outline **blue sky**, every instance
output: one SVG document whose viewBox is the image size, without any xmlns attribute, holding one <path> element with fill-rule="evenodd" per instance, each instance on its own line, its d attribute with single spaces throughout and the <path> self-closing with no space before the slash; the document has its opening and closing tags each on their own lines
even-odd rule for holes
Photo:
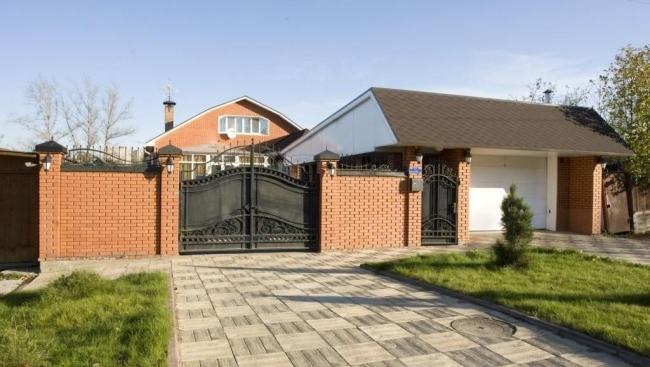
<svg viewBox="0 0 650 367">
<path fill-rule="evenodd" d="M 7 120 L 27 112 L 25 85 L 40 74 L 67 86 L 85 76 L 102 85 L 115 84 L 133 103 L 133 118 L 128 122 L 138 133 L 120 142 L 126 145 L 139 145 L 163 130 L 164 85 L 170 80 L 175 88 L 178 122 L 206 108 L 242 95 L 249 95 L 277 109 L 304 126 L 311 127 L 372 85 L 507 98 L 525 94 L 526 86 L 538 76 L 561 85 L 582 85 L 606 67 L 620 48 L 628 44 L 639 46 L 650 42 L 650 0 L 438 1 L 198 1 L 175 2 L 155 1 L 58 1 L 5 1 L 0 12 L 0 133 L 5 135 L 0 145 L 19 147 L 26 133 Z"/>
</svg>

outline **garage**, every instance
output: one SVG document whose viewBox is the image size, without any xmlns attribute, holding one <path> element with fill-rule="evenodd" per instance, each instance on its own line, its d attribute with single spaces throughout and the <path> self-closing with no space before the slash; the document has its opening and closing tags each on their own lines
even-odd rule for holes
<svg viewBox="0 0 650 367">
<path fill-rule="evenodd" d="M 470 231 L 494 231 L 502 229 L 500 222 L 501 212 L 500 205 L 508 190 L 509 186 L 513 183 L 517 184 L 519 194 L 531 208 L 533 212 L 533 228 L 538 229 L 546 228 L 547 194 L 547 157 L 521 156 L 505 156 L 479 155 L 473 157 L 471 165 L 471 178 L 469 204 L 469 225 Z"/>
</svg>

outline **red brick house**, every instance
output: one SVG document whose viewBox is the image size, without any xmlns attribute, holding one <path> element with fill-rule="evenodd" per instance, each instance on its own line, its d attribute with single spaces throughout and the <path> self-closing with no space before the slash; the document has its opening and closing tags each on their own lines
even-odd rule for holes
<svg viewBox="0 0 650 367">
<path fill-rule="evenodd" d="M 422 191 L 422 243 L 427 244 L 427 232 L 432 232 L 432 241 L 447 237 L 446 243 L 462 243 L 468 241 L 470 231 L 500 231 L 500 204 L 511 183 L 517 184 L 520 193 L 534 212 L 533 224 L 536 229 L 594 234 L 601 233 L 602 170 L 606 157 L 629 156 L 634 154 L 597 112 L 589 108 L 539 104 L 484 98 L 381 88 L 371 88 L 283 149 L 283 154 L 292 161 L 311 162 L 316 154 L 326 149 L 342 156 L 338 169 L 361 167 L 395 166 L 397 172 L 407 172 L 413 182 L 410 191 Z M 379 200 L 375 203 L 379 211 L 383 202 Z M 332 227 L 342 227 L 341 223 L 332 223 Z"/>
<path fill-rule="evenodd" d="M 250 158 L 245 149 L 234 149 L 225 154 L 223 152 L 234 147 L 243 147 L 251 144 L 251 141 L 262 143 L 275 150 L 282 148 L 305 132 L 302 127 L 278 111 L 246 95 L 227 102 L 211 107 L 175 126 L 174 118 L 175 102 L 168 100 L 164 102 L 165 120 L 165 131 L 149 141 L 144 145 L 156 148 L 171 144 L 184 150 L 180 166 L 182 179 L 193 178 L 211 174 L 217 171 L 247 163 Z M 265 165 L 267 158 L 263 153 L 255 157 L 255 164 Z"/>
</svg>

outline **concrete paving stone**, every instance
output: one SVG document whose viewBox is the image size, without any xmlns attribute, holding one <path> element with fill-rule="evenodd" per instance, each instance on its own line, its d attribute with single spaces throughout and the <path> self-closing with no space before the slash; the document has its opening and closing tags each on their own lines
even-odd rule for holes
<svg viewBox="0 0 650 367">
<path fill-rule="evenodd" d="M 317 367 L 340 366 L 346 366 L 348 365 L 338 353 L 332 347 L 328 347 L 324 348 L 314 349 L 296 351 L 286 352 L 295 367 Z"/>
<path fill-rule="evenodd" d="M 290 288 L 288 289 L 282 289 L 272 290 L 271 293 L 272 295 L 277 297 L 284 301 L 286 297 L 286 299 L 290 299 L 297 296 L 305 296 L 306 294 L 305 292 L 299 289 L 295 288 Z"/>
<path fill-rule="evenodd" d="M 201 289 L 197 288 L 198 289 L 175 289 L 174 293 L 178 296 L 201 295 L 207 294 L 205 289 Z"/>
<path fill-rule="evenodd" d="M 307 320 L 307 323 L 317 331 L 324 331 L 336 329 L 354 328 L 355 326 L 346 320 L 339 317 L 323 319 L 317 319 Z"/>
<path fill-rule="evenodd" d="M 373 341 L 370 337 L 357 328 L 349 328 L 345 329 L 337 329 L 326 331 L 322 331 L 321 334 L 326 341 L 331 345 L 334 346 L 350 344 L 356 344 L 368 342 Z"/>
<path fill-rule="evenodd" d="M 390 312 L 380 313 L 380 315 L 392 321 L 397 323 L 413 321 L 418 320 L 425 320 L 427 318 L 413 311 L 407 310 L 401 311 L 394 311 Z"/>
<path fill-rule="evenodd" d="M 241 306 L 245 306 L 247 303 L 245 299 L 241 298 L 222 299 L 218 299 L 210 298 L 210 300 L 212 303 L 214 307 L 219 308 L 230 307 Z"/>
<path fill-rule="evenodd" d="M 585 367 L 599 367 L 603 366 L 620 367 L 626 367 L 630 365 L 628 364 L 610 354 L 602 352 L 580 352 L 576 353 L 570 353 L 562 354 L 561 357 L 580 366 Z"/>
<path fill-rule="evenodd" d="M 251 308 L 257 313 L 274 313 L 285 312 L 289 311 L 289 307 L 282 303 L 274 303 L 272 304 L 251 305 Z"/>
<path fill-rule="evenodd" d="M 228 340 L 222 339 L 212 341 L 188 343 L 180 343 L 180 352 L 182 361 L 198 361 L 210 359 L 215 359 L 232 358 L 233 356 Z"/>
<path fill-rule="evenodd" d="M 536 336 L 525 339 L 527 343 L 537 347 L 555 355 L 561 355 L 567 353 L 585 352 L 591 349 L 584 345 L 578 343 L 570 339 L 561 337 L 553 334 L 542 335 Z"/>
<path fill-rule="evenodd" d="M 371 290 L 368 292 L 374 296 L 381 297 L 402 297 L 407 295 L 398 289 L 392 288 L 380 288 L 382 289 L 377 289 Z"/>
<path fill-rule="evenodd" d="M 392 339 L 403 338 L 413 336 L 409 332 L 405 330 L 396 324 L 391 323 L 389 324 L 376 325 L 368 326 L 363 326 L 359 328 L 373 339 L 378 341 Z"/>
<path fill-rule="evenodd" d="M 528 363 L 520 364 L 517 366 L 526 367 L 582 367 L 579 365 L 574 363 L 560 357 L 554 357 L 546 359 L 540 360 Z"/>
<path fill-rule="evenodd" d="M 388 360 L 363 364 L 359 365 L 359 367 L 405 367 L 405 366 L 400 360 L 394 359 L 392 360 Z"/>
<path fill-rule="evenodd" d="M 356 305 L 345 305 L 347 306 L 333 308 L 332 311 L 342 317 L 346 318 L 360 316 L 375 314 L 370 310 L 364 306 Z"/>
<path fill-rule="evenodd" d="M 322 309 L 318 310 L 298 312 L 297 313 L 301 319 L 305 320 L 308 320 L 328 318 L 333 318 L 339 316 L 336 314 L 328 309 Z"/>
<path fill-rule="evenodd" d="M 263 324 L 262 320 L 255 313 L 250 315 L 237 316 L 229 317 L 224 317 L 220 318 L 221 323 L 223 327 L 233 327 L 253 325 Z"/>
<path fill-rule="evenodd" d="M 274 335 L 288 334 L 303 333 L 313 331 L 313 328 L 309 326 L 310 325 L 305 322 L 301 320 L 300 321 L 269 324 L 267 326 Z"/>
<path fill-rule="evenodd" d="M 484 347 L 477 347 L 466 349 L 455 350 L 445 353 L 452 359 L 463 366 L 468 367 L 491 367 L 512 365 L 512 362 L 500 355 Z"/>
<path fill-rule="evenodd" d="M 409 357 L 401 358 L 401 362 L 407 367 L 433 367 L 431 366 L 440 367 L 463 367 L 452 359 L 442 353 L 432 353 L 432 354 Z"/>
<path fill-rule="evenodd" d="M 451 324 L 453 321 L 466 318 L 468 317 L 464 316 L 458 315 L 460 316 L 454 316 L 439 318 L 434 318 L 433 320 L 438 323 L 442 325 L 451 329 L 452 329 Z"/>
<path fill-rule="evenodd" d="M 412 310 L 415 312 L 427 318 L 432 319 L 438 319 L 452 317 L 456 317 L 460 316 L 459 314 L 446 308 L 442 307 L 429 307 L 427 308 L 419 308 Z"/>
<path fill-rule="evenodd" d="M 424 319 L 426 320 L 420 320 L 398 323 L 398 325 L 409 332 L 414 335 L 431 334 L 450 331 L 450 329 L 432 320 Z"/>
<path fill-rule="evenodd" d="M 250 315 L 255 314 L 254 310 L 248 305 L 242 305 L 244 306 L 222 307 L 215 307 L 214 309 L 216 313 L 219 317 L 232 317 L 237 316 Z"/>
<path fill-rule="evenodd" d="M 275 337 L 285 351 L 294 351 L 312 349 L 316 349 L 328 347 L 327 343 L 325 341 L 317 332 L 312 331 L 310 332 L 287 334 L 276 334 Z"/>
<path fill-rule="evenodd" d="M 407 338 L 402 338 L 379 341 L 378 343 L 385 349 L 395 357 L 400 358 L 422 355 L 426 355 L 438 352 L 438 350 L 428 343 L 417 337 L 405 337 Z"/>
<path fill-rule="evenodd" d="M 326 309 L 326 307 L 319 302 L 301 301 L 285 301 L 285 303 L 292 311 L 296 312 L 313 311 L 317 310 Z"/>
<path fill-rule="evenodd" d="M 180 330 L 189 330 L 210 328 L 217 327 L 221 327 L 221 324 L 218 318 L 200 318 L 198 319 L 189 319 L 179 320 L 178 325 Z"/>
<path fill-rule="evenodd" d="M 378 344 L 374 342 L 366 342 L 368 343 L 340 345 L 333 348 L 350 364 L 353 365 L 358 365 L 389 360 L 393 360 L 395 358 Z"/>
<path fill-rule="evenodd" d="M 228 326 L 224 327 L 224 331 L 229 339 L 240 338 L 253 337 L 270 336 L 271 334 L 264 324 L 256 324 L 258 325 L 236 326 Z"/>
<path fill-rule="evenodd" d="M 293 367 L 293 365 L 286 354 L 282 352 L 272 353 L 260 354 L 252 355 L 240 356 L 236 358 L 239 365 L 239 367 Z"/>
<path fill-rule="evenodd" d="M 303 320 L 297 314 L 291 311 L 286 311 L 282 312 L 262 313 L 258 313 L 258 315 L 265 324 L 272 324 L 286 322 L 295 322 Z"/>
<path fill-rule="evenodd" d="M 213 309 L 213 304 L 209 301 L 196 301 L 198 302 L 178 303 L 176 304 L 176 308 L 180 310 L 194 310 L 209 309 Z"/>
<path fill-rule="evenodd" d="M 486 347 L 489 349 L 516 363 L 526 363 L 548 358 L 552 357 L 553 355 L 543 350 L 529 344 L 523 341 L 517 341 L 512 341 L 489 345 Z"/>
<path fill-rule="evenodd" d="M 274 337 L 270 336 L 262 336 L 260 337 L 249 337 L 233 339 L 230 339 L 230 343 L 233 353 L 236 357 L 241 356 L 269 353 L 282 352 L 282 349 Z"/>
<path fill-rule="evenodd" d="M 438 350 L 444 352 L 477 347 L 479 345 L 455 332 L 449 332 L 445 332 L 433 334 L 427 334 L 419 336 L 420 338 L 433 346 Z"/>
<path fill-rule="evenodd" d="M 373 314 L 363 315 L 364 316 L 349 317 L 346 319 L 353 324 L 358 327 L 378 325 L 387 324 L 391 323 L 391 321 L 377 314 Z"/>
</svg>

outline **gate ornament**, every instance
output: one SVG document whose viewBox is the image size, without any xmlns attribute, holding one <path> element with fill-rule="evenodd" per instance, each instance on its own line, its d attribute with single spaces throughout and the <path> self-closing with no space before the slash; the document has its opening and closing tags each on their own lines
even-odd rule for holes
<svg viewBox="0 0 650 367">
<path fill-rule="evenodd" d="M 457 244 L 456 213 L 458 179 L 454 171 L 443 162 L 436 162 L 428 165 L 423 168 L 423 176 L 424 186 L 422 196 L 422 214 L 421 235 L 422 245 L 449 244 Z"/>
</svg>

